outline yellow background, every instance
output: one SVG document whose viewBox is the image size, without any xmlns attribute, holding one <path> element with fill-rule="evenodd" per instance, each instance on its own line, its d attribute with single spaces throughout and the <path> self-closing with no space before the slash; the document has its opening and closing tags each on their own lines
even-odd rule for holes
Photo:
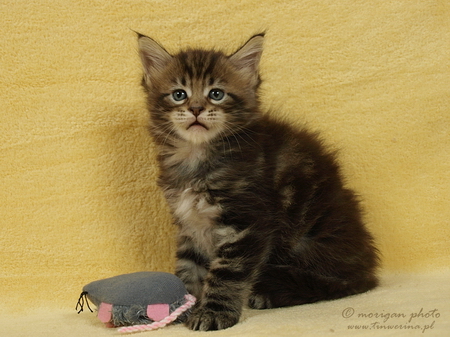
<svg viewBox="0 0 450 337">
<path fill-rule="evenodd" d="M 157 174 L 154 146 L 147 132 L 148 118 L 140 83 L 142 73 L 138 57 L 135 30 L 159 40 L 171 53 L 185 46 L 217 47 L 231 53 L 254 33 L 267 30 L 261 68 L 264 106 L 274 114 L 300 125 L 306 122 L 313 130 L 320 130 L 327 143 L 340 151 L 340 160 L 349 185 L 357 190 L 362 197 L 368 225 L 375 236 L 383 255 L 384 271 L 425 271 L 450 266 L 450 6 L 448 1 L 325 0 L 321 1 L 294 0 L 288 1 L 235 0 L 209 1 L 125 1 L 1 0 L 0 7 L 0 287 L 2 291 L 2 310 L 51 305 L 65 307 L 74 305 L 83 285 L 97 279 L 140 270 L 173 271 L 175 235 L 166 204 L 155 182 Z"/>
</svg>

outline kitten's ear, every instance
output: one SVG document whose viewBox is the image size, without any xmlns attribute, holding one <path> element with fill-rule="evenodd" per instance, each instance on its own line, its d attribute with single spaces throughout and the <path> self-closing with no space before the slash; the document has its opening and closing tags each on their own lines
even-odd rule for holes
<svg viewBox="0 0 450 337">
<path fill-rule="evenodd" d="M 161 46 L 157 42 L 150 38 L 144 35 L 138 34 L 139 52 L 144 70 L 145 78 L 147 84 L 150 84 L 149 81 L 155 74 L 161 72 L 166 66 L 173 57 Z"/>
<path fill-rule="evenodd" d="M 237 69 L 254 77 L 259 78 L 258 72 L 260 59 L 263 49 L 264 32 L 256 35 L 251 38 L 239 49 L 233 54 L 228 58 L 237 68 Z"/>
</svg>

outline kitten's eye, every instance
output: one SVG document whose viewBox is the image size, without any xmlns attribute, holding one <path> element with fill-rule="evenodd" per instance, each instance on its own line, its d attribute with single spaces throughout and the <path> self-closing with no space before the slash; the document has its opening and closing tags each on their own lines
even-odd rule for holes
<svg viewBox="0 0 450 337">
<path fill-rule="evenodd" d="M 225 95 L 224 91 L 223 91 L 219 89 L 212 89 L 209 93 L 209 98 L 213 99 L 211 100 L 219 101 L 223 99 Z"/>
<path fill-rule="evenodd" d="M 181 101 L 186 99 L 187 97 L 187 93 L 183 90 L 175 90 L 172 94 L 172 96 L 175 101 Z"/>
</svg>

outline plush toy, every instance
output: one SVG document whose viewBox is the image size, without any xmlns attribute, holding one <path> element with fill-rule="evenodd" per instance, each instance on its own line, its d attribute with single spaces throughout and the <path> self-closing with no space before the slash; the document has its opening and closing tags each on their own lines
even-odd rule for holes
<svg viewBox="0 0 450 337">
<path fill-rule="evenodd" d="M 161 272 L 137 272 L 95 281 L 84 286 L 76 307 L 78 313 L 82 312 L 85 303 L 92 313 L 88 300 L 97 305 L 98 318 L 109 327 L 120 327 L 119 332 L 125 333 L 158 329 L 174 321 L 181 322 L 185 320 L 190 309 L 195 303 L 195 297 L 187 293 L 185 286 L 179 278 L 172 274 Z"/>
</svg>

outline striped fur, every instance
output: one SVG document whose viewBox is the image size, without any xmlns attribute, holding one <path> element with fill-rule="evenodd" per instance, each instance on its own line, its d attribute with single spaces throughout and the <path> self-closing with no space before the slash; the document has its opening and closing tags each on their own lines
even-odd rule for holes
<svg viewBox="0 0 450 337">
<path fill-rule="evenodd" d="M 297 130 L 262 113 L 259 108 L 258 88 L 260 83 L 258 65 L 262 51 L 263 33 L 253 37 L 230 57 L 221 52 L 191 49 L 171 55 L 153 40 L 143 35 L 139 36 L 140 54 L 144 69 L 143 85 L 146 90 L 151 118 L 151 132 L 159 151 L 160 176 L 159 181 L 171 208 L 175 223 L 179 226 L 176 273 L 198 301 L 186 324 L 193 330 L 213 330 L 231 327 L 238 322 L 244 305 L 259 309 L 287 306 L 337 298 L 366 291 L 376 286 L 377 253 L 372 238 L 362 222 L 360 209 L 354 193 L 345 187 L 333 154 L 326 150 L 317 136 L 305 130 Z"/>
</svg>

